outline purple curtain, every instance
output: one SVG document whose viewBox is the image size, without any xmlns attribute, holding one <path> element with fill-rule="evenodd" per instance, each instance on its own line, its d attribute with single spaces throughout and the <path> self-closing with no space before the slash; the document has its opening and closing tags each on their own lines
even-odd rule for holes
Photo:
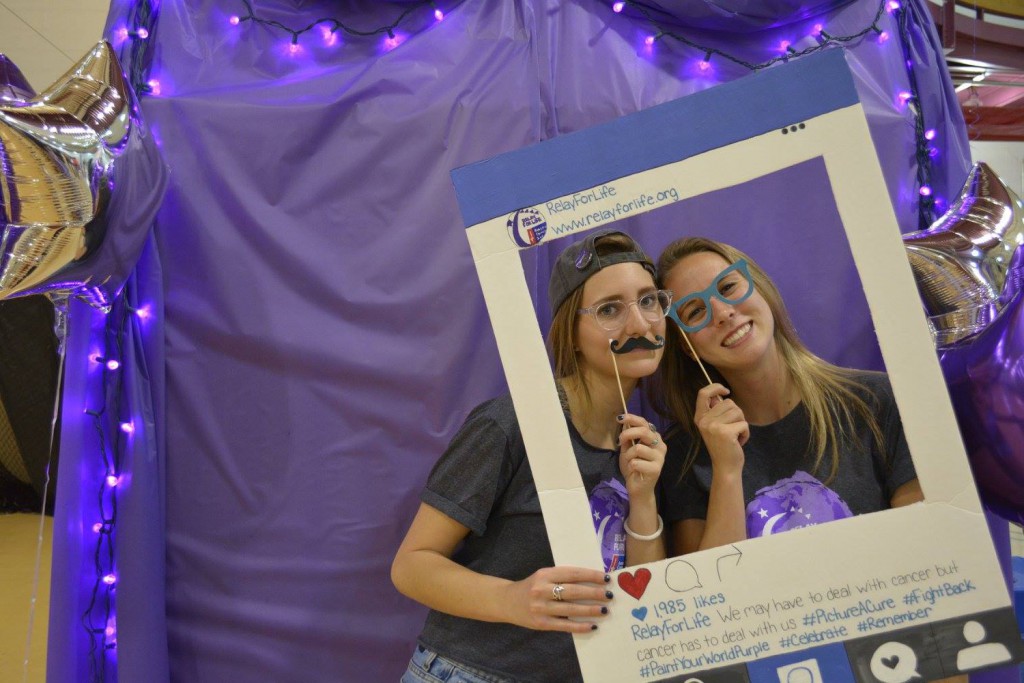
<svg viewBox="0 0 1024 683">
<path fill-rule="evenodd" d="M 750 73 L 717 56 L 706 72 L 694 66 L 704 55 L 666 39 L 644 49 L 649 23 L 598 0 L 482 0 L 442 6 L 447 16 L 436 24 L 429 7 L 413 13 L 389 52 L 377 38 L 340 37 L 332 46 L 315 30 L 290 50 L 288 33 L 228 17 L 246 14 L 241 0 L 162 0 L 149 76 L 160 81 L 160 95 L 144 97 L 142 108 L 172 172 L 168 192 L 137 276 L 137 304 L 154 312 L 133 338 L 131 374 L 147 424 L 132 456 L 133 480 L 119 517 L 118 676 L 123 681 L 396 681 L 408 658 L 426 611 L 395 592 L 388 566 L 412 516 L 425 476 L 470 407 L 504 389 L 503 376 L 449 177 L 452 168 L 637 111 Z M 752 2 L 677 2 L 662 2 L 660 15 L 680 33 L 754 63 L 772 57 L 782 39 L 804 48 L 814 22 L 823 22 L 832 35 L 852 34 L 870 25 L 879 2 Z M 896 212 L 904 231 L 918 226 L 913 117 L 895 98 L 908 82 L 897 27 L 883 14 L 888 42 L 869 35 L 846 46 Z M 50 654 L 50 681 L 83 681 L 79 575 L 88 551 L 84 515 L 74 512 L 88 494 L 78 472 L 90 457 L 83 428 L 71 419 L 64 427 Z M 923 111 L 941 153 L 932 176 L 936 194 L 947 199 L 959 189 L 970 161 L 964 129 L 924 0 L 904 0 Z M 331 15 L 359 28 L 382 26 L 409 7 L 401 3 L 264 0 L 254 3 L 259 16 L 297 28 Z M 858 290 L 836 325 L 821 325 L 811 347 L 852 366 L 879 367 L 877 348 L 863 348 L 871 326 Z M 729 214 L 736 224 L 760 213 L 758 199 L 778 178 L 752 184 L 749 199 Z M 834 206 L 802 206 L 798 192 L 780 212 L 809 218 Z M 73 326 L 71 358 L 88 353 L 88 325 Z M 115 0 L 107 26 L 110 35 L 122 24 L 132 0 Z M 753 246 L 778 253 L 767 215 Z M 84 371 L 69 362 L 68 397 L 85 385 Z M 822 245 L 814 255 L 825 269 L 847 258 Z M 781 180 L 822 179 L 821 169 L 811 163 Z M 651 226 L 642 219 L 631 227 L 642 241 Z M 544 269 L 528 261 L 529 278 L 539 280 Z M 686 210 L 699 217 L 708 207 L 692 202 Z"/>
</svg>

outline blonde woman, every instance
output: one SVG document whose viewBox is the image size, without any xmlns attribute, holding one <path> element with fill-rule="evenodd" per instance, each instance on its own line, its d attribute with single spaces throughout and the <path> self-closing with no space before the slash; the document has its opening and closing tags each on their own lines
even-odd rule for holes
<svg viewBox="0 0 1024 683">
<path fill-rule="evenodd" d="M 777 289 L 765 272 L 750 257 L 731 246 L 705 238 L 684 238 L 669 245 L 659 258 L 658 271 L 662 285 L 675 292 L 665 357 L 654 397 L 663 413 L 679 426 L 671 438 L 663 478 L 666 494 L 664 517 L 671 522 L 675 552 L 685 553 L 800 527 L 917 502 L 923 499 L 888 379 L 883 373 L 838 368 L 811 353 L 799 340 Z"/>
</svg>

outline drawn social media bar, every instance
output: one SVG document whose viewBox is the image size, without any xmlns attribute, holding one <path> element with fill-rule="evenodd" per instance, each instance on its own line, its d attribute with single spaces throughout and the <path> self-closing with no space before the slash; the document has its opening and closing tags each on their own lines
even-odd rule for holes
<svg viewBox="0 0 1024 683">
<path fill-rule="evenodd" d="M 597 126 L 454 170 L 452 175 L 468 239 L 523 436 L 556 563 L 599 568 L 604 564 L 588 495 L 578 471 L 541 330 L 548 323 L 546 274 L 558 251 L 592 230 L 614 226 L 633 234 L 653 256 L 675 238 L 699 233 L 731 243 L 760 245 L 759 261 L 774 263 L 771 270 L 824 301 L 848 302 L 851 291 L 863 300 L 868 332 L 889 376 L 907 442 L 925 498 L 923 503 L 821 523 L 837 505 L 825 479 L 792 477 L 791 488 L 821 491 L 823 496 L 788 500 L 766 493 L 759 537 L 662 561 L 614 570 L 616 596 L 599 630 L 573 638 L 586 682 L 733 680 L 756 669 L 758 680 L 806 683 L 824 675 L 837 660 L 818 656 L 849 644 L 846 667 L 858 681 L 928 680 L 954 670 L 974 671 L 1020 659 L 1020 650 L 987 615 L 1008 611 L 1011 602 L 989 536 L 915 284 L 856 89 L 842 50 L 829 50 Z M 811 268 L 818 264 L 801 249 L 824 239 L 832 268 L 848 262 L 851 280 L 840 285 Z M 942 637 L 958 640 L 956 653 L 937 643 L 931 624 L 952 624 Z M 849 335 L 844 319 L 834 327 Z"/>
</svg>

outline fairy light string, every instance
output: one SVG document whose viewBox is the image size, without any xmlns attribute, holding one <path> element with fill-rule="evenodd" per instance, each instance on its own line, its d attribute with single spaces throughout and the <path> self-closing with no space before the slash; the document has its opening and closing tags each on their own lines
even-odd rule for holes
<svg viewBox="0 0 1024 683">
<path fill-rule="evenodd" d="M 786 40 L 773 48 L 774 55 L 760 62 L 747 60 L 720 48 L 702 43 L 666 26 L 646 4 L 638 0 L 617 0 L 610 4 L 614 13 L 619 14 L 628 9 L 648 23 L 654 31 L 644 37 L 643 43 L 650 50 L 658 40 L 672 39 L 694 50 L 698 56 L 698 68 L 703 72 L 710 70 L 712 59 L 720 59 L 754 72 L 838 45 L 843 46 L 859 41 L 873 33 L 881 44 L 891 39 L 882 24 L 886 13 L 893 15 L 897 30 L 909 88 L 896 94 L 894 106 L 907 107 L 913 116 L 918 206 L 918 224 L 914 229 L 924 229 L 932 223 L 939 199 L 934 194 L 931 182 L 933 161 L 938 149 L 931 144 L 936 134 L 935 129 L 927 129 L 912 57 L 909 12 L 899 0 L 880 0 L 871 22 L 858 32 L 840 35 L 829 32 L 821 21 L 809 22 L 812 28 L 808 34 L 815 38 L 814 44 L 798 49 Z"/>
<path fill-rule="evenodd" d="M 153 0 L 140 0 L 128 9 L 124 28 L 119 29 L 122 38 L 128 42 L 120 56 L 133 89 L 138 94 L 149 93 L 152 89 L 146 81 L 146 74 L 151 66 L 153 37 L 155 33 L 158 10 L 158 4 Z"/>
<path fill-rule="evenodd" d="M 938 199 L 934 195 L 931 183 L 933 158 L 938 150 L 929 143 L 935 132 L 925 126 L 923 109 L 919 94 L 914 64 L 910 52 L 909 13 L 899 0 L 881 0 L 868 26 L 852 33 L 838 34 L 827 31 L 823 23 L 813 23 L 809 35 L 815 39 L 813 44 L 798 48 L 787 40 L 774 47 L 772 56 L 760 62 L 750 61 L 715 46 L 699 42 L 670 27 L 656 15 L 656 11 L 640 0 L 616 0 L 610 4 L 615 13 L 621 13 L 628 9 L 652 26 L 654 31 L 642 40 L 649 49 L 659 40 L 671 39 L 696 51 L 699 57 L 698 66 L 701 71 L 709 71 L 713 59 L 723 60 L 751 71 L 758 71 L 832 47 L 849 45 L 873 34 L 881 44 L 891 37 L 881 24 L 887 12 L 895 17 L 910 90 L 898 94 L 895 106 L 906 106 L 913 116 L 918 204 L 918 228 L 926 227 L 932 222 Z M 425 0 L 411 4 L 390 23 L 371 29 L 361 29 L 332 16 L 321 17 L 297 29 L 260 15 L 251 0 L 240 0 L 245 12 L 230 16 L 229 22 L 236 27 L 248 22 L 282 31 L 289 37 L 289 46 L 294 53 L 300 50 L 300 37 L 319 28 L 327 44 L 334 44 L 338 32 L 357 37 L 370 37 L 386 34 L 385 51 L 396 47 L 400 40 L 396 33 L 399 26 L 426 7 L 432 8 L 436 21 L 443 21 L 444 13 L 434 0 Z"/>
<path fill-rule="evenodd" d="M 936 202 L 931 183 L 931 167 L 932 155 L 937 151 L 928 144 L 935 137 L 934 129 L 926 129 L 923 109 L 911 52 L 911 42 L 909 38 L 909 13 L 895 0 L 889 0 L 899 31 L 902 53 L 908 76 L 909 94 L 906 104 L 911 108 L 914 115 L 915 133 L 915 157 L 917 164 L 917 179 L 919 199 L 918 223 L 917 230 L 926 229 L 934 222 Z"/>
<path fill-rule="evenodd" d="M 117 644 L 116 595 L 118 576 L 116 557 L 116 537 L 118 506 L 118 492 L 125 483 L 125 454 L 135 429 L 124 390 L 123 363 L 125 334 L 131 322 L 126 283 L 104 319 L 104 350 L 91 358 L 92 362 L 97 363 L 102 377 L 102 391 L 97 395 L 98 405 L 86 408 L 84 412 L 91 422 L 98 443 L 99 479 L 96 491 L 96 508 L 98 516 L 91 529 L 96 536 L 92 557 L 92 583 L 89 600 L 81 620 L 89 638 L 90 680 L 97 683 L 116 679 L 116 648 Z"/>
<path fill-rule="evenodd" d="M 96 511 L 94 521 L 82 520 L 87 532 L 91 531 L 95 537 L 91 555 L 92 577 L 83 580 L 88 597 L 80 622 L 88 637 L 89 680 L 93 683 L 117 681 L 117 586 L 119 577 L 117 563 L 117 523 L 118 497 L 127 481 L 125 467 L 127 450 L 135 428 L 124 386 L 124 341 L 134 318 L 128 300 L 131 285 L 129 281 L 119 292 L 104 315 L 102 339 L 103 349 L 90 355 L 90 361 L 98 366 L 98 378 L 99 390 L 87 393 L 98 404 L 87 406 L 83 412 L 96 434 L 97 450 L 93 470 L 98 479 L 95 491 L 95 508 L 83 508 Z M 158 4 L 153 0 L 140 0 L 128 8 L 123 26 L 114 30 L 114 41 L 120 49 L 120 58 L 132 89 L 139 95 L 152 93 L 153 89 L 145 79 L 152 60 L 152 39 L 156 26 Z"/>
<path fill-rule="evenodd" d="M 870 25 L 855 33 L 847 35 L 834 35 L 825 31 L 822 25 L 816 23 L 814 34 L 817 40 L 816 44 L 798 50 L 788 42 L 781 45 L 781 53 L 761 62 L 751 62 L 714 46 L 702 44 L 661 24 L 647 6 L 635 0 L 621 0 L 613 4 L 613 10 L 619 13 L 628 8 L 640 14 L 657 31 L 645 37 L 645 44 L 650 45 L 659 40 L 670 38 L 693 49 L 703 56 L 705 62 L 710 62 L 712 57 L 717 57 L 736 64 L 752 71 L 758 71 L 788 60 L 808 55 L 837 44 L 845 44 L 854 42 L 873 32 L 877 35 L 883 33 L 879 23 L 885 13 L 886 5 L 885 1 L 880 2 L 878 9 Z"/>
<path fill-rule="evenodd" d="M 431 8 L 434 19 L 439 22 L 444 19 L 445 13 L 434 0 L 424 0 L 411 4 L 389 23 L 372 29 L 359 28 L 332 16 L 325 16 L 317 19 L 300 28 L 292 28 L 276 20 L 268 19 L 259 15 L 250 0 L 240 0 L 246 12 L 230 16 L 229 24 L 237 26 L 247 22 L 272 28 L 282 31 L 290 36 L 290 44 L 297 47 L 300 37 L 319 28 L 323 34 L 325 39 L 331 41 L 340 32 L 353 37 L 372 37 L 386 34 L 393 42 L 396 38 L 396 32 L 401 24 L 424 8 Z"/>
</svg>

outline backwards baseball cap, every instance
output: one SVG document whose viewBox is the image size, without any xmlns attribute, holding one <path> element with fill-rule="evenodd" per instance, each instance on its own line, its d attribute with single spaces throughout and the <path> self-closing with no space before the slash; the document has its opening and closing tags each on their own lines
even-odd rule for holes
<svg viewBox="0 0 1024 683">
<path fill-rule="evenodd" d="M 592 276 L 606 267 L 621 263 L 639 263 L 654 276 L 656 271 L 654 265 L 637 242 L 626 233 L 616 230 L 603 230 L 590 234 L 583 240 L 567 247 L 559 256 L 551 272 L 548 291 L 550 309 L 553 315 L 566 299 Z M 627 245 L 625 250 L 599 255 L 597 244 L 610 236 L 624 236 Z"/>
</svg>

